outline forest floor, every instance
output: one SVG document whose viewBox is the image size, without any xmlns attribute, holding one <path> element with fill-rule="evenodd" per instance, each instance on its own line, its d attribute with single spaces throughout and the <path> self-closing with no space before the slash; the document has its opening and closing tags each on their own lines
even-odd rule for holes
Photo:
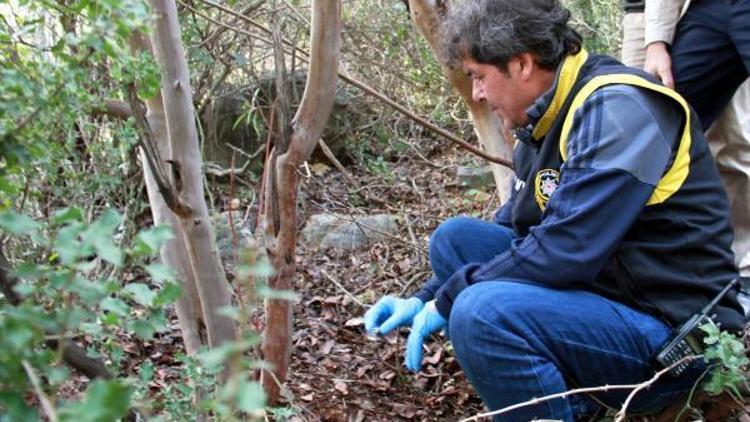
<svg viewBox="0 0 750 422">
<path fill-rule="evenodd" d="M 308 205 L 305 214 L 332 212 L 356 215 L 384 213 L 400 216 L 401 229 L 398 235 L 372 244 L 366 249 L 355 252 L 331 249 L 323 251 L 300 245 L 298 252 L 298 274 L 296 290 L 301 297 L 294 309 L 294 334 L 289 383 L 294 398 L 291 404 L 303 411 L 297 415 L 303 420 L 318 421 L 458 420 L 482 412 L 482 404 L 463 375 L 444 334 L 436 335 L 426 345 L 424 365 L 417 375 L 404 368 L 404 350 L 408 329 L 379 338 L 366 337 L 361 319 L 368 306 L 387 293 L 405 298 L 420 288 L 430 274 L 427 258 L 428 236 L 443 219 L 460 214 L 489 218 L 499 203 L 492 186 L 484 190 L 460 188 L 456 181 L 456 167 L 472 161 L 468 153 L 449 148 L 447 152 L 429 158 L 415 157 L 388 164 L 378 175 L 349 168 L 359 186 L 352 186 L 334 169 L 320 176 L 313 176 L 304 185 Z M 352 206 L 347 199 L 353 189 L 360 189 L 384 201 Z"/>
<path fill-rule="evenodd" d="M 349 179 L 329 164 L 313 163 L 301 186 L 300 231 L 312 214 L 331 213 L 353 217 L 384 213 L 399 217 L 399 231 L 356 251 L 317 248 L 298 242 L 291 360 L 283 404 L 268 414 L 267 420 L 296 422 L 319 421 L 458 421 L 485 411 L 482 403 L 464 376 L 443 333 L 433 336 L 426 342 L 422 370 L 414 375 L 404 367 L 404 351 L 408 329 L 377 338 L 366 336 L 361 319 L 369 306 L 385 294 L 408 297 L 421 287 L 430 274 L 427 253 L 429 236 L 443 220 L 458 214 L 490 219 L 499 202 L 493 186 L 477 189 L 460 188 L 456 180 L 457 167 L 486 165 L 466 152 L 433 140 L 427 140 L 410 146 L 410 151 L 393 161 L 380 160 L 347 166 Z M 144 365 L 154 368 L 148 386 L 163 407 L 154 412 L 169 415 L 170 396 L 178 393 L 186 368 L 177 356 L 184 352 L 176 315 L 170 311 L 172 319 L 169 330 L 146 343 L 130 335 L 120 339 L 126 355 L 121 373 L 136 378 L 143 377 Z M 62 396 L 75 397 L 86 388 L 87 380 L 79 375 L 66 384 Z M 231 200 L 221 185 L 210 185 L 222 204 Z M 728 421 L 727 416 L 705 420 Z M 252 321 L 261 329 L 261 319 Z M 183 403 L 189 412 L 193 404 Z"/>
</svg>

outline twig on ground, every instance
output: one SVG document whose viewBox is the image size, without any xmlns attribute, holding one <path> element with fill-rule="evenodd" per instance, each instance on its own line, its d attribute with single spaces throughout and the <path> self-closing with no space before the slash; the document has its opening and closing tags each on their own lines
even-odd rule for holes
<svg viewBox="0 0 750 422">
<path fill-rule="evenodd" d="M 343 285 L 330 275 L 323 269 L 321 269 L 321 274 L 327 279 L 332 282 L 356 303 L 362 307 L 366 307 L 364 303 L 361 301 L 344 287 Z"/>
<path fill-rule="evenodd" d="M 353 177 L 344 167 L 339 161 L 330 149 L 325 141 L 321 138 L 318 143 L 321 150 L 324 154 L 332 163 L 338 170 L 346 180 L 349 183 L 355 187 L 359 187 L 359 184 Z"/>
<path fill-rule="evenodd" d="M 701 357 L 702 355 L 697 356 L 688 356 L 659 371 L 650 379 L 642 383 L 635 384 L 613 385 L 608 385 L 596 387 L 588 387 L 575 389 L 538 398 L 534 398 L 524 402 L 516 404 L 494 411 L 480 414 L 461 420 L 461 422 L 467 422 L 498 415 L 522 408 L 542 403 L 553 399 L 564 398 L 575 394 L 599 392 L 607 392 L 613 390 L 627 390 L 634 389 L 624 404 L 617 416 L 616 422 L 624 420 L 624 411 L 632 398 L 637 392 L 651 385 L 662 376 L 675 367 L 685 362 Z"/>
<path fill-rule="evenodd" d="M 422 261 L 422 252 L 418 241 L 416 237 L 406 210 L 402 208 L 402 212 L 404 217 L 404 220 L 408 230 L 411 239 L 414 245 L 418 261 L 418 265 L 421 265 Z"/>
<path fill-rule="evenodd" d="M 425 271 L 420 271 L 414 274 L 407 282 L 402 288 L 399 294 L 399 297 L 402 297 L 411 286 L 412 285 L 418 280 L 424 277 L 425 276 L 430 274 L 429 270 Z"/>
<path fill-rule="evenodd" d="M 418 157 L 431 167 L 437 169 L 442 170 L 447 166 L 442 166 L 435 163 L 430 160 L 423 155 L 416 147 L 414 144 L 403 139 L 398 140 L 403 143 L 409 147 Z"/>
<path fill-rule="evenodd" d="M 629 394 L 615 418 L 615 422 L 621 422 L 625 420 L 628 407 L 638 392 L 653 385 L 662 375 L 680 364 L 694 360 L 703 357 L 703 355 L 695 355 L 693 356 L 687 356 L 674 364 L 657 372 L 652 378 L 640 384 Z"/>
<path fill-rule="evenodd" d="M 327 157 L 343 176 L 348 183 L 352 186 L 352 189 L 356 189 L 356 192 L 363 191 L 363 195 L 366 200 L 382 205 L 388 203 L 384 199 L 371 195 L 365 190 L 367 186 L 364 187 L 360 185 L 338 160 L 322 138 L 319 141 L 319 145 L 325 156 Z"/>
<path fill-rule="evenodd" d="M 26 360 L 22 360 L 22 365 L 33 387 L 35 392 L 39 399 L 43 410 L 50 422 L 58 422 L 58 417 L 54 407 L 49 398 L 44 392 L 41 387 L 39 379 L 31 365 Z"/>
</svg>

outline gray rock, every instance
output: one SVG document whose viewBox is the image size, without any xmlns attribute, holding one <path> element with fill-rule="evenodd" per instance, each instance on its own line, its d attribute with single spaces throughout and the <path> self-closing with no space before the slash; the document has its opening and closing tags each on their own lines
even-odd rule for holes
<svg viewBox="0 0 750 422">
<path fill-rule="evenodd" d="M 308 246 L 322 249 L 335 248 L 347 250 L 354 250 L 366 247 L 372 242 L 382 240 L 391 235 L 395 235 L 398 229 L 398 217 L 387 214 L 377 214 L 366 216 L 351 216 L 343 214 L 328 213 L 312 215 L 309 219 L 305 228 L 302 233 L 303 240 Z"/>
<path fill-rule="evenodd" d="M 211 217 L 211 222 L 215 235 L 217 248 L 223 263 L 227 269 L 233 270 L 235 257 L 233 241 L 232 231 L 229 221 L 229 210 Z M 254 215 L 243 222 L 244 211 L 232 211 L 232 223 L 236 235 L 237 243 L 237 256 L 239 257 L 243 249 L 253 245 L 254 241 L 253 233 L 255 228 L 255 224 Z"/>
<path fill-rule="evenodd" d="M 475 168 L 476 167 L 459 166 L 457 169 L 457 182 L 459 186 L 463 187 L 476 189 L 493 188 L 495 184 L 494 176 L 490 166 L 486 166 Z"/>
</svg>

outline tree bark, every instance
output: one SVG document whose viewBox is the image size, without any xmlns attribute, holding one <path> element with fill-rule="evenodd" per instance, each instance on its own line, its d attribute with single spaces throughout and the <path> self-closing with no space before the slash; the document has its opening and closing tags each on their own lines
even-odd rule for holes
<svg viewBox="0 0 750 422">
<path fill-rule="evenodd" d="M 161 87 L 169 145 L 167 157 L 172 165 L 172 183 L 181 199 L 190 209 L 189 216 L 173 216 L 179 228 L 177 238 L 183 243 L 187 262 L 181 257 L 175 265 L 186 265 L 194 278 L 203 321 L 205 325 L 209 346 L 214 347 L 236 339 L 236 324 L 229 316 L 219 314 L 219 310 L 231 305 L 231 293 L 216 247 L 204 194 L 201 159 L 190 86 L 189 73 L 182 45 L 176 7 L 174 0 L 148 0 L 156 19 L 151 36 L 151 42 L 156 60 L 162 70 Z M 185 303 L 180 307 L 185 311 L 194 307 L 197 303 Z M 196 326 L 182 327 L 192 333 Z"/>
<path fill-rule="evenodd" d="M 200 333 L 200 327 L 204 324 L 201 312 L 200 300 L 195 280 L 195 276 L 191 270 L 190 262 L 185 244 L 179 236 L 180 224 L 177 217 L 169 208 L 159 192 L 152 172 L 142 152 L 141 158 L 149 201 L 155 225 L 168 225 L 173 228 L 175 236 L 164 244 L 160 251 L 160 258 L 164 264 L 178 272 L 182 293 L 176 304 L 176 309 L 186 350 L 189 355 L 193 356 L 204 342 Z M 161 157 L 168 156 L 169 148 L 165 115 L 161 95 L 146 101 L 148 111 L 146 115 Z"/>
<path fill-rule="evenodd" d="M 289 143 L 278 139 L 275 148 L 266 164 L 264 215 L 266 250 L 276 272 L 269 280 L 269 287 L 278 290 L 291 290 L 295 267 L 295 255 L 297 228 L 296 196 L 297 190 L 297 169 L 312 154 L 333 107 L 340 48 L 341 7 L 340 0 L 314 0 L 312 4 L 311 57 L 306 85 L 302 100 L 295 116 L 292 120 Z M 291 324 L 292 320 L 291 305 L 288 300 L 268 299 L 266 303 L 266 324 L 262 348 L 265 361 L 272 365 L 272 372 L 263 370 L 261 380 L 271 405 L 278 400 L 281 384 L 285 382 L 291 346 Z"/>
<path fill-rule="evenodd" d="M 164 244 L 159 252 L 162 263 L 175 270 L 178 276 L 182 292 L 175 306 L 186 350 L 189 355 L 194 356 L 200 347 L 205 344 L 205 340 L 201 334 L 201 327 L 205 325 L 203 321 L 201 307 L 194 274 L 191 270 L 189 258 L 183 242 L 179 235 L 181 230 L 179 220 L 169 207 L 161 194 L 153 171 L 146 156 L 145 151 L 141 150 L 140 158 L 143 169 L 147 193 L 155 226 L 162 225 L 170 226 L 175 236 Z M 170 146 L 165 112 L 161 92 L 154 97 L 146 100 L 146 112 L 145 116 L 150 134 L 156 148 L 157 159 L 170 156 Z M 131 46 L 135 51 L 153 54 L 153 50 L 148 40 L 141 34 L 134 34 L 131 38 Z M 131 107 L 127 105 L 128 111 L 132 113 Z M 107 105 L 113 103 L 108 100 Z"/>
<path fill-rule="evenodd" d="M 446 77 L 458 91 L 466 103 L 475 126 L 475 131 L 481 144 L 489 154 L 510 160 L 512 159 L 512 138 L 510 134 L 504 127 L 500 118 L 494 115 L 486 104 L 474 101 L 472 97 L 472 84 L 469 78 L 458 69 L 452 69 L 447 66 L 442 47 L 441 32 L 445 14 L 450 4 L 447 0 L 409 0 L 409 7 L 412 20 L 430 46 L 435 56 L 440 63 Z M 510 195 L 510 185 L 513 173 L 511 169 L 495 164 L 491 164 L 501 202 L 506 202 Z"/>
</svg>

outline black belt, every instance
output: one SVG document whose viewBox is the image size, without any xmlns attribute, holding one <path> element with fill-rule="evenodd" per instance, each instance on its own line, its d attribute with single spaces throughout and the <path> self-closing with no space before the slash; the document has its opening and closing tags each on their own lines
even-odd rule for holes
<svg viewBox="0 0 750 422">
<path fill-rule="evenodd" d="M 621 2 L 621 6 L 625 13 L 643 13 L 645 9 L 645 0 L 638 1 L 622 0 Z"/>
</svg>

